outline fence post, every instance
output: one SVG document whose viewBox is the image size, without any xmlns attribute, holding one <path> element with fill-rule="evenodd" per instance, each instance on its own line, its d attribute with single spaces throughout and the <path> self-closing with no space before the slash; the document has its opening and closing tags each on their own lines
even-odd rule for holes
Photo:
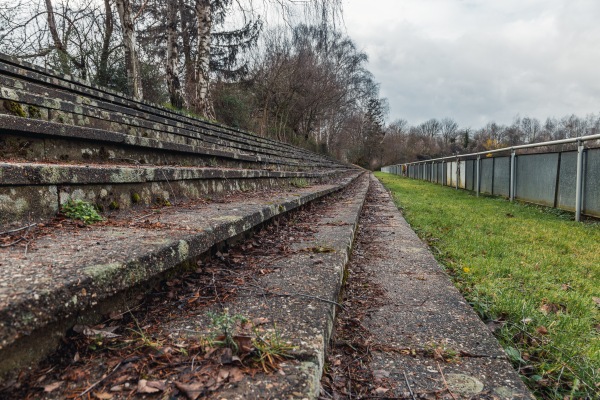
<svg viewBox="0 0 600 400">
<path fill-rule="evenodd" d="M 457 155 L 456 160 L 456 178 L 455 187 L 457 191 L 459 187 L 460 170 L 459 166 L 460 166 L 459 162 L 459 158 Z"/>
<path fill-rule="evenodd" d="M 578 141 L 577 165 L 576 186 L 576 195 L 575 200 L 576 204 L 575 219 L 576 221 L 580 221 L 581 217 L 582 207 L 582 194 L 583 172 L 583 160 L 584 146 L 582 141 Z"/>
<path fill-rule="evenodd" d="M 479 197 L 480 191 L 480 172 L 481 156 L 479 155 L 477 155 L 476 164 L 476 180 L 475 184 L 476 196 Z"/>
<path fill-rule="evenodd" d="M 510 164 L 510 178 L 509 197 L 511 202 L 514 201 L 515 195 L 516 172 L 516 151 L 513 149 L 511 149 Z"/>
</svg>

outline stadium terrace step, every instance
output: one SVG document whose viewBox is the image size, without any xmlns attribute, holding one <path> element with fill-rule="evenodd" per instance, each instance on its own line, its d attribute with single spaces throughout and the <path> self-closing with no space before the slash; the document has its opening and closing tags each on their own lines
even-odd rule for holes
<svg viewBox="0 0 600 400">
<path fill-rule="evenodd" d="M 269 155 L 281 154 L 291 159 L 316 161 L 320 160 L 335 161 L 330 158 L 318 155 L 303 149 L 257 136 L 243 131 L 188 117 L 154 105 L 133 100 L 121 94 L 105 89 L 93 87 L 84 82 L 54 73 L 35 66 L 0 55 L 0 98 L 3 102 L 0 112 L 19 116 L 56 122 L 63 124 L 100 129 L 152 139 L 196 146 L 218 148 L 228 150 L 235 149 L 239 152 L 247 151 Z"/>
<path fill-rule="evenodd" d="M 335 183 L 315 185 L 304 188 L 232 194 L 221 201 L 189 201 L 162 208 L 134 213 L 122 212 L 97 225 L 87 225 L 56 219 L 45 224 L 30 226 L 23 230 L 4 234 L 4 244 L 0 250 L 0 357 L 3 361 L 0 370 L 4 373 L 16 367 L 35 360 L 55 348 L 58 340 L 77 322 L 98 319 L 105 309 L 119 302 L 128 302 L 138 294 L 148 282 L 163 277 L 165 273 L 187 263 L 192 263 L 212 248 L 229 240 L 247 234 L 256 226 L 317 199 L 342 189 L 358 179 L 362 173 L 357 172 Z M 342 240 L 347 248 L 351 245 L 351 236 Z M 338 265 L 340 275 L 343 264 Z"/>
<path fill-rule="evenodd" d="M 94 164 L 65 164 L 0 162 L 0 230 L 5 230 L 53 216 L 59 212 L 61 207 L 69 201 L 77 199 L 86 201 L 94 205 L 101 211 L 107 212 L 112 210 L 172 203 L 185 199 L 200 199 L 229 192 L 244 192 L 261 189 L 300 186 L 334 180 L 348 174 L 348 170 L 336 169 L 297 171 L 277 171 L 248 169 L 214 168 L 140 165 Z"/>
</svg>

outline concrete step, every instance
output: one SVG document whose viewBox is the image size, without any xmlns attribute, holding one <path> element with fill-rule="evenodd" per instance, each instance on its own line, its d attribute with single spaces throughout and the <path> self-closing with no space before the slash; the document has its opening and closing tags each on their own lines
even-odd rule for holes
<svg viewBox="0 0 600 400">
<path fill-rule="evenodd" d="M 65 332 L 77 322 L 96 319 L 116 303 L 133 299 L 147 282 L 164 277 L 165 273 L 183 264 L 193 262 L 216 245 L 245 234 L 266 221 L 345 187 L 356 180 L 361 173 L 356 173 L 336 183 L 317 185 L 292 190 L 234 194 L 222 201 L 192 201 L 156 210 L 147 214 L 126 212 L 99 224 L 90 226 L 58 220 L 51 221 L 45 226 L 36 226 L 14 233 L 4 233 L 4 244 L 0 249 L 0 344 L 1 372 L 6 372 L 26 363 L 36 360 L 53 349 Z M 346 247 L 351 244 L 349 237 L 343 239 Z"/>
<path fill-rule="evenodd" d="M 70 200 L 81 199 L 94 205 L 102 212 L 109 212 L 118 209 L 136 208 L 168 203 L 174 203 L 180 200 L 199 199 L 231 192 L 246 192 L 254 190 L 272 188 L 287 188 L 336 180 L 349 172 L 335 169 L 300 171 L 271 171 L 267 170 L 187 167 L 142 165 L 88 164 L 65 164 L 0 162 L 0 230 L 5 230 L 55 216 L 60 211 L 60 207 Z"/>
<path fill-rule="evenodd" d="M 93 87 L 86 83 L 39 68 L 30 64 L 14 60 L 0 55 L 0 98 L 4 103 L 4 107 L 0 107 L 0 113 L 5 113 L 84 127 L 93 128 L 134 135 L 147 138 L 204 147 L 214 146 L 267 154 L 282 154 L 291 158 L 334 161 L 300 148 L 257 136 L 249 133 L 181 115 L 157 106 L 135 101 L 120 94 L 106 89 Z"/>
<path fill-rule="evenodd" d="M 261 152 L 246 150 L 242 151 L 233 147 L 219 146 L 188 141 L 182 138 L 167 137 L 163 139 L 145 137 L 135 134 L 130 134 L 94 128 L 76 126 L 59 123 L 8 115 L 0 115 L 0 158 L 22 159 L 27 161 L 72 162 L 93 162 L 108 163 L 127 159 L 144 164 L 178 164 L 204 166 L 215 162 L 226 167 L 247 167 L 257 163 L 275 168 L 292 169 L 309 169 L 313 167 L 348 167 L 344 164 L 324 159 L 315 159 L 314 155 L 303 158 L 291 158 L 284 154 L 268 154 Z"/>
</svg>

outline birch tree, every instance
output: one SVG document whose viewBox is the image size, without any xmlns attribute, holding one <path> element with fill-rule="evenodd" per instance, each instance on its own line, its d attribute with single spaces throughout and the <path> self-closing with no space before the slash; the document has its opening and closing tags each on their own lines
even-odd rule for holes
<svg viewBox="0 0 600 400">
<path fill-rule="evenodd" d="M 177 30 L 179 5 L 177 0 L 167 0 L 167 53 L 166 76 L 170 102 L 173 106 L 179 109 L 183 107 L 183 99 L 181 91 L 181 84 L 178 72 L 178 60 L 179 56 L 178 45 L 178 28 Z"/>
<path fill-rule="evenodd" d="M 137 48 L 136 34 L 134 26 L 134 19 L 132 9 L 132 5 L 130 0 L 116 0 L 116 5 L 120 20 L 123 38 L 123 43 L 125 55 L 125 63 L 127 74 L 127 82 L 129 94 L 137 100 L 141 100 L 143 97 L 141 79 L 140 66 L 136 48 Z"/>
</svg>

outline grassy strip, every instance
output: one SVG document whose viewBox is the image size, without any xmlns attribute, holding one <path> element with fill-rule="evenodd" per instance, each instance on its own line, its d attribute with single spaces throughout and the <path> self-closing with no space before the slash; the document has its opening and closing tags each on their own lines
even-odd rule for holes
<svg viewBox="0 0 600 400">
<path fill-rule="evenodd" d="M 476 198 L 473 193 L 377 172 L 377 177 L 392 191 L 397 205 L 403 209 L 406 219 L 422 239 L 428 242 L 439 260 L 446 268 L 465 297 L 489 326 L 496 329 L 496 335 L 525 381 L 538 397 L 548 399 L 583 398 L 600 398 L 600 225 L 596 223 L 575 223 L 572 215 L 557 210 L 531 205 L 510 202 L 500 198 L 484 197 Z"/>
</svg>

